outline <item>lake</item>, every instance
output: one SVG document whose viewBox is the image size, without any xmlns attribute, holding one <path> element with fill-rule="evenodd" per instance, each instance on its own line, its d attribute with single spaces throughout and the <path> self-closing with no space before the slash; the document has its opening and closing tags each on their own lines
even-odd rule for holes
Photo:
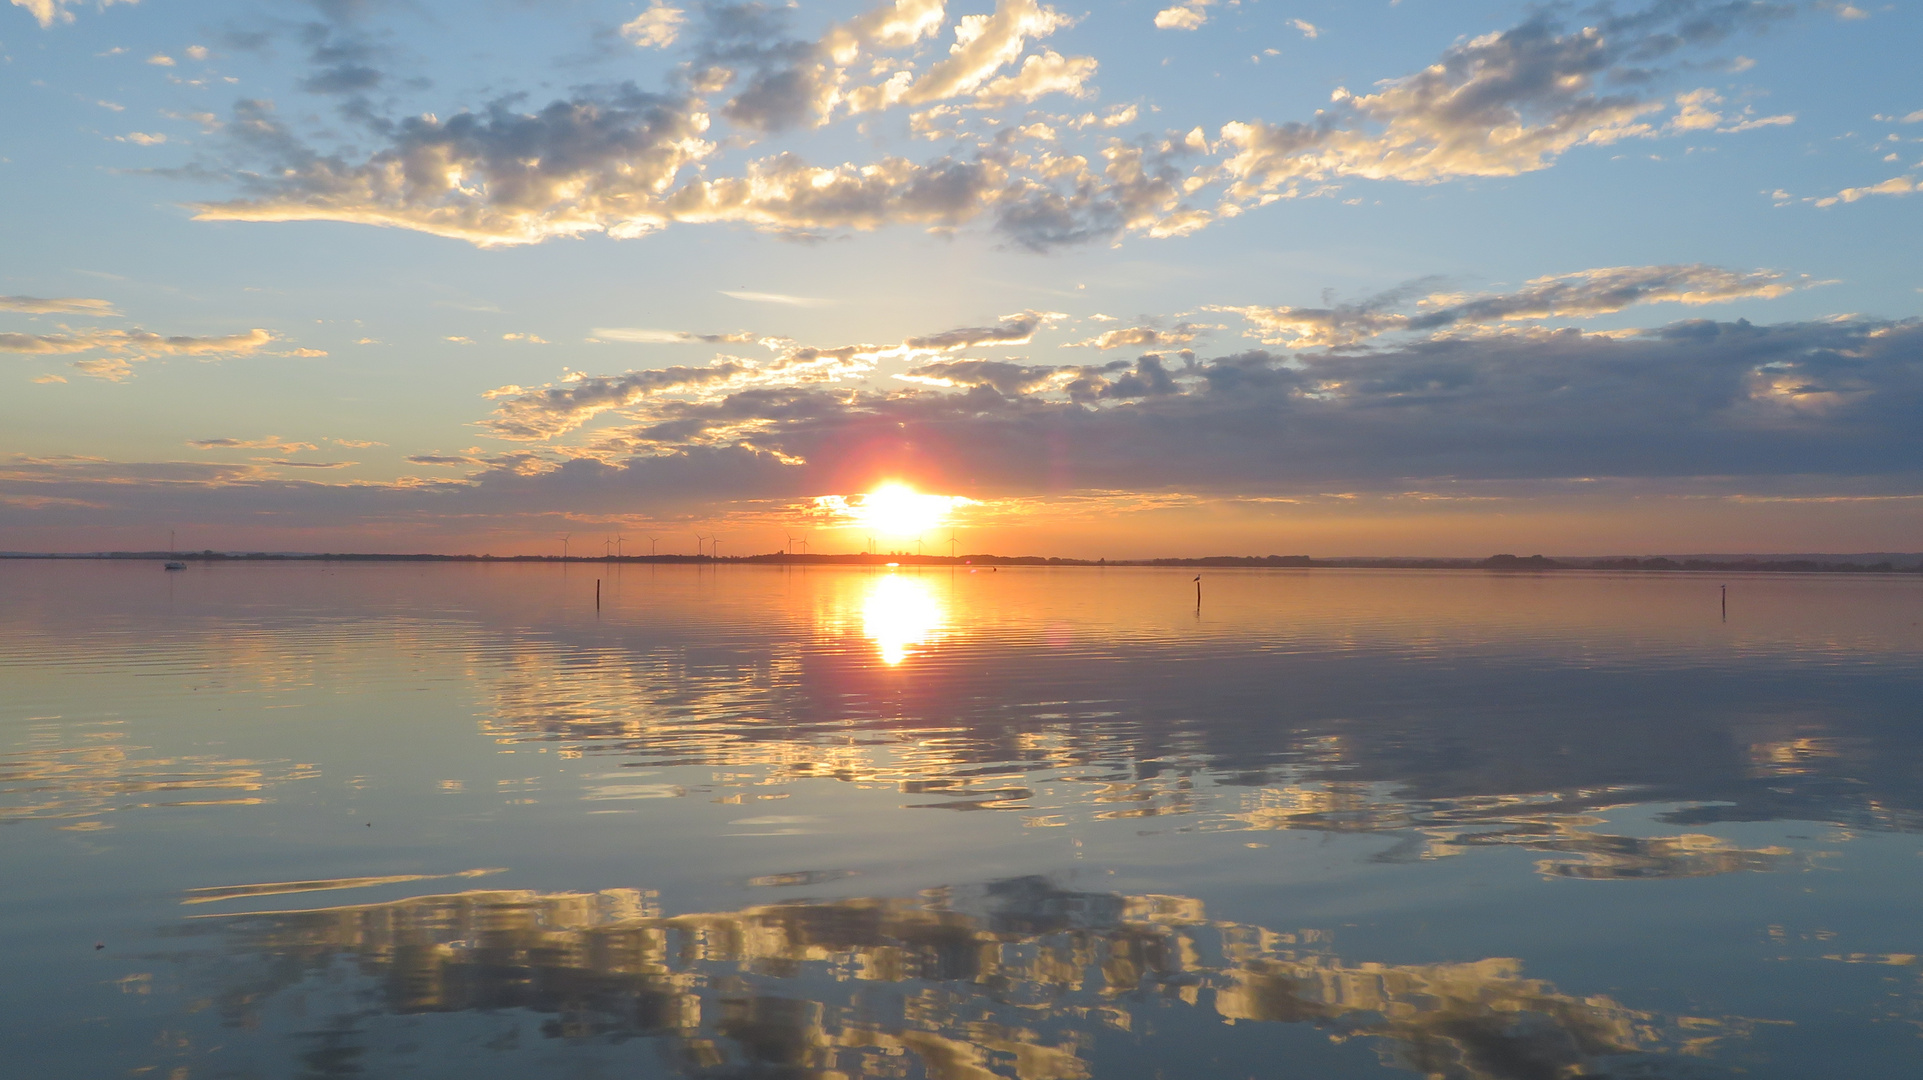
<svg viewBox="0 0 1923 1080">
<path fill-rule="evenodd" d="M 345 563 L 5 562 L 0 573 L 0 1072 L 21 1078 L 640 1077 L 1218 1078 L 1887 1077 L 1915 1074 L 1923 1047 L 1923 578 L 1906 577 L 1300 570 L 1204 571 L 1199 608 L 1190 570 Z"/>
</svg>

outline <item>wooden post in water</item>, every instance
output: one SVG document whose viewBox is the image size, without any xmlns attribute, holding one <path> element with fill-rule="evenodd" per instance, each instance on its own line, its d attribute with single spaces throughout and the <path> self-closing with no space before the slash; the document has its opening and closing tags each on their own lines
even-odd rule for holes
<svg viewBox="0 0 1923 1080">
<path fill-rule="evenodd" d="M 1196 587 L 1196 603 L 1198 612 L 1201 606 L 1202 596 L 1201 576 L 1197 574 L 1194 579 Z"/>
<path fill-rule="evenodd" d="M 1727 622 L 1727 584 L 1720 586 L 1721 598 L 1721 613 L 1722 621 Z"/>
<path fill-rule="evenodd" d="M 595 600 L 597 613 L 601 608 L 601 580 L 596 578 L 595 589 Z"/>
</svg>

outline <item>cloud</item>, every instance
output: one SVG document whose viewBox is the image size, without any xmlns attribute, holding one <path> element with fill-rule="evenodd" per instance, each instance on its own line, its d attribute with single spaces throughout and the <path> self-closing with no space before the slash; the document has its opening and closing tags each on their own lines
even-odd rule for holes
<svg viewBox="0 0 1923 1080">
<path fill-rule="evenodd" d="M 1006 362 L 970 360 L 945 361 L 924 365 L 894 377 L 904 382 L 946 388 L 988 388 L 1005 397 L 1058 393 L 1077 404 L 1127 400 L 1178 393 L 1176 382 L 1159 355 L 1147 354 L 1132 362 L 1120 360 L 1101 365 L 1071 366 L 1024 365 Z M 1193 360 L 1192 352 L 1183 358 Z"/>
<path fill-rule="evenodd" d="M 1568 29 L 1555 8 L 1537 12 L 1516 26 L 1455 45 L 1422 70 L 1357 93 L 1342 89 L 1312 119 L 1275 123 L 1255 118 L 1124 140 L 1103 134 L 1143 115 L 1133 104 L 1079 117 L 1032 115 L 1004 128 L 971 111 L 1094 92 L 1097 61 L 1032 46 L 1073 21 L 1035 0 L 998 0 L 993 12 L 960 17 L 945 55 L 928 64 L 914 50 L 945 26 L 943 5 L 933 0 L 894 0 L 803 40 L 788 33 L 788 9 L 751 4 L 710 4 L 688 29 L 694 56 L 665 95 L 628 86 L 583 88 L 537 109 L 511 97 L 447 116 L 376 117 L 364 101 L 354 114 L 375 149 L 363 156 L 315 151 L 263 101 L 242 101 L 222 133 L 240 161 L 227 172 L 241 197 L 195 206 L 201 220 L 336 221 L 412 229 L 486 246 L 533 243 L 594 232 L 632 239 L 674 224 L 732 224 L 806 241 L 840 232 L 911 226 L 942 234 L 979 221 L 1019 246 L 1037 251 L 1135 234 L 1156 238 L 1187 235 L 1257 205 L 1316 193 L 1352 177 L 1425 183 L 1543 170 L 1572 148 L 1699 130 L 1734 132 L 1789 123 L 1794 117 L 1724 116 L 1709 90 L 1679 101 L 1646 88 L 1692 65 L 1677 57 L 1787 16 L 1791 8 L 1770 3 L 1669 0 L 1630 14 L 1597 13 L 1592 25 Z M 917 136 L 951 141 L 948 151 L 920 161 L 886 154 L 859 160 L 817 162 L 794 150 L 740 159 L 732 156 L 771 135 L 902 105 Z M 1057 137 L 1038 147 L 1017 139 L 1039 122 Z"/>
<path fill-rule="evenodd" d="M 977 95 L 977 102 L 983 106 L 996 105 L 1012 101 L 1031 102 L 1045 95 L 1058 93 L 1077 98 L 1088 96 L 1091 92 L 1087 84 L 1093 79 L 1098 67 L 1097 61 L 1089 57 L 1066 58 L 1050 49 L 1041 53 L 1028 56 L 1014 74 L 993 79 L 985 84 Z"/>
<path fill-rule="evenodd" d="M 1057 388 L 1076 378 L 1077 370 L 1047 365 L 1029 365 L 1004 361 L 956 360 L 925 365 L 893 376 L 900 381 L 944 388 L 988 387 L 1010 398 Z"/>
<path fill-rule="evenodd" d="M 505 387 L 489 395 L 502 400 L 492 416 L 481 424 L 498 438 L 526 441 L 550 439 L 573 430 L 604 412 L 631 406 L 651 396 L 682 394 L 710 395 L 758 383 L 828 380 L 867 372 L 873 365 L 850 355 L 827 353 L 801 360 L 764 366 L 741 358 L 724 358 L 704 367 L 679 366 L 630 373 L 616 377 L 579 377 L 559 385 L 530 390 L 517 386 Z"/>
<path fill-rule="evenodd" d="M 705 367 L 677 366 L 599 377 L 576 376 L 556 385 L 530 389 L 511 385 L 488 394 L 501 403 L 482 425 L 498 437 L 523 441 L 547 440 L 574 430 L 603 413 L 670 398 L 707 400 L 755 387 L 783 387 L 841 381 L 869 374 L 881 359 L 920 359 L 973 348 L 1026 344 L 1054 314 L 1029 311 L 1006 317 L 996 325 L 959 328 L 930 335 L 907 338 L 896 345 L 851 345 L 828 349 L 790 345 L 771 361 L 762 362 L 724 355 Z"/>
<path fill-rule="evenodd" d="M 116 141 L 126 142 L 142 146 L 151 146 L 165 144 L 169 138 L 163 133 L 153 133 L 133 132 L 126 135 L 114 137 Z"/>
<path fill-rule="evenodd" d="M 687 223 L 741 222 L 768 231 L 810 238 L 829 229 L 871 230 L 891 225 L 914 224 L 945 228 L 964 224 L 1002 196 L 1006 173 L 999 162 L 985 157 L 972 160 L 942 159 L 922 165 L 900 158 L 884 158 L 866 165 L 814 166 L 789 153 L 751 163 L 740 177 L 693 180 L 664 200 L 666 218 Z"/>
<path fill-rule="evenodd" d="M 1320 29 L 1313 24 L 1300 18 L 1290 19 L 1290 25 L 1296 29 L 1307 39 L 1315 39 L 1319 37 Z"/>
<path fill-rule="evenodd" d="M 329 220 L 408 228 L 488 246 L 532 242 L 551 237 L 606 230 L 618 236 L 636 236 L 665 224 L 669 217 L 655 206 L 682 167 L 707 155 L 713 147 L 701 139 L 709 120 L 693 101 L 646 94 L 627 86 L 552 103 L 535 113 L 517 112 L 503 99 L 476 113 L 459 113 L 444 120 L 428 114 L 381 125 L 390 145 L 358 164 L 313 153 L 284 129 L 267 102 L 241 102 L 229 133 L 276 162 L 276 169 L 240 178 L 257 193 L 251 198 L 195 206 L 198 220 L 282 221 Z"/>
<path fill-rule="evenodd" d="M 709 70 L 721 84 L 736 81 L 741 70 L 748 71 L 741 90 L 721 108 L 721 114 L 736 125 L 764 133 L 827 123 L 839 108 L 854 116 L 902 105 L 921 106 L 958 99 L 972 99 L 975 107 L 992 107 L 1012 101 L 1029 101 L 1049 93 L 1087 94 L 1084 84 L 1098 67 L 1091 57 L 1066 58 L 1049 51 L 1022 59 L 1029 43 L 1073 22 L 1052 9 L 1029 0 L 998 0 L 994 12 L 961 17 L 948 56 L 917 75 L 913 59 L 875 66 L 875 75 L 892 68 L 881 83 L 850 85 L 850 67 L 866 52 L 904 48 L 938 32 L 944 21 L 943 5 L 929 0 L 896 0 L 830 29 L 819 41 L 805 42 L 781 36 L 781 15 L 753 4 L 710 9 L 710 38 L 702 51 Z M 1003 67 L 1022 61 L 1015 73 L 996 78 Z"/>
<path fill-rule="evenodd" d="M 720 114 L 736 125 L 761 133 L 823 125 L 843 105 L 852 113 L 869 112 L 898 104 L 911 94 L 915 80 L 912 60 L 875 65 L 874 75 L 889 67 L 893 72 L 880 84 L 850 86 L 850 68 L 866 54 L 906 49 L 939 32 L 946 18 L 940 0 L 890 0 L 848 21 L 831 26 L 818 40 L 808 41 L 786 36 L 787 12 L 754 4 L 715 5 L 706 9 L 707 23 L 697 62 L 703 66 L 697 81 L 718 90 L 735 83 L 741 87 L 723 106 Z"/>
<path fill-rule="evenodd" d="M 57 22 L 71 23 L 75 17 L 67 8 L 79 6 L 82 0 L 11 0 L 14 6 L 23 8 L 35 18 L 41 28 L 49 28 Z M 104 0 L 97 5 L 103 8 L 111 5 L 117 0 Z M 137 0 L 118 0 L 118 2 L 137 2 Z"/>
<path fill-rule="evenodd" d="M 119 313 L 110 301 L 88 298 L 40 298 L 28 296 L 0 296 L 0 310 L 33 314 L 83 314 L 98 317 L 118 317 Z"/>
<path fill-rule="evenodd" d="M 1722 133 L 1739 133 L 1774 126 L 1787 126 L 1793 124 L 1797 118 L 1792 114 L 1782 114 L 1778 115 L 1748 118 L 1737 121 L 1729 126 L 1717 129 Z"/>
<path fill-rule="evenodd" d="M 1614 338 L 1569 330 L 1472 338 L 1444 337 L 1366 352 L 1240 352 L 1203 358 L 1164 356 L 1069 368 L 941 358 L 916 369 L 949 384 L 896 383 L 886 390 L 806 382 L 749 384 L 676 399 L 648 398 L 625 425 L 597 429 L 592 445 L 421 457 L 470 470 L 465 476 L 372 483 L 277 478 L 272 463 L 118 462 L 73 457 L 0 459 L 0 499 L 37 509 L 17 527 L 81 526 L 184 514 L 203 521 L 272 521 L 287 529 L 326 528 L 387 537 L 414 526 L 472 538 L 485 529 L 545 526 L 558 515 L 725 514 L 746 507 L 781 508 L 907 470 L 927 489 L 987 499 L 1096 497 L 1115 503 L 1165 498 L 1291 499 L 1316 493 L 1470 491 L 1482 496 L 1573 489 L 1744 498 L 1914 495 L 1923 479 L 1923 321 L 1849 319 L 1764 325 L 1691 319 Z"/>
<path fill-rule="evenodd" d="M 190 440 L 187 445 L 203 450 L 226 449 L 267 449 L 279 451 L 283 453 L 293 453 L 318 449 L 313 443 L 286 441 L 277 436 L 267 436 L 262 438 L 249 440 L 226 437 Z"/>
<path fill-rule="evenodd" d="M 731 290 L 721 290 L 721 294 L 736 299 L 752 302 L 777 304 L 791 306 L 810 307 L 827 305 L 836 302 L 830 299 L 797 296 L 773 293 Z"/>
<path fill-rule="evenodd" d="M 1201 333 L 1213 328 L 1190 323 L 1181 323 L 1167 330 L 1144 326 L 1121 328 L 1105 332 L 1074 345 L 1107 350 L 1123 347 L 1164 348 L 1189 344 Z"/>
<path fill-rule="evenodd" d="M 1237 203 L 1297 195 L 1302 182 L 1347 177 L 1429 183 L 1460 177 L 1513 175 L 1543 169 L 1572 147 L 1604 145 L 1657 133 L 1648 117 L 1666 107 L 1661 101 L 1626 90 L 1600 94 L 1598 84 L 1613 81 L 1632 87 L 1663 74 L 1656 62 L 1681 49 L 1714 44 L 1739 31 L 1760 28 L 1791 13 L 1787 6 L 1759 3 L 1714 4 L 1679 0 L 1629 15 L 1611 15 L 1575 30 L 1564 29 L 1553 10 L 1540 11 L 1511 29 L 1487 34 L 1448 49 L 1437 63 L 1361 95 L 1339 88 L 1317 120 L 1305 123 L 1232 122 L 1221 127 L 1220 139 L 1233 151 L 1221 170 Z"/>
<path fill-rule="evenodd" d="M 696 334 L 684 331 L 675 331 L 617 327 L 613 328 L 596 328 L 591 331 L 591 336 L 599 340 L 629 343 L 662 344 L 685 343 L 749 343 L 758 340 L 756 335 L 746 332 L 722 334 Z"/>
<path fill-rule="evenodd" d="M 1241 306 L 1212 306 L 1208 310 L 1241 314 L 1252 326 L 1251 334 L 1264 343 L 1299 348 L 1353 346 L 1387 333 L 1461 331 L 1509 322 L 1552 318 L 1581 318 L 1614 313 L 1635 304 L 1672 303 L 1699 305 L 1737 300 L 1775 298 L 1808 284 L 1769 270 L 1738 272 L 1701 264 L 1656 266 L 1601 268 L 1531 279 L 1522 290 L 1503 294 L 1418 293 L 1425 282 L 1393 290 L 1353 303 L 1321 308 Z"/>
<path fill-rule="evenodd" d="M 1745 109 L 1743 116 L 1733 120 L 1728 119 L 1713 107 L 1723 103 L 1722 97 L 1709 89 L 1704 88 L 1676 95 L 1677 111 L 1665 128 L 1669 132 L 1713 130 L 1723 133 L 1737 133 L 1772 126 L 1786 126 L 1795 122 L 1795 116 L 1789 114 L 1761 117 L 1753 116 L 1753 109 Z"/>
<path fill-rule="evenodd" d="M 659 49 L 668 47 L 674 43 L 686 18 L 685 11 L 654 1 L 649 8 L 619 28 L 621 35 L 638 47 Z"/>
<path fill-rule="evenodd" d="M 0 333 L 0 352 L 36 355 L 74 355 L 92 352 L 108 354 L 75 361 L 73 367 L 88 375 L 116 382 L 131 377 L 133 363 L 166 356 L 247 356 L 277 339 L 272 332 L 260 329 L 234 334 L 209 337 L 164 336 L 140 329 L 110 330 L 92 328 L 51 334 Z"/>
<path fill-rule="evenodd" d="M 1046 6 L 1030 0 L 998 0 L 992 14 L 964 16 L 957 22 L 954 41 L 947 58 L 933 65 L 904 91 L 901 100 L 911 106 L 971 94 L 1002 68 L 1020 58 L 1029 38 L 1044 37 L 1071 24 L 1071 20 Z"/>
<path fill-rule="evenodd" d="M 1159 29 L 1190 30 L 1198 29 L 1207 22 L 1208 16 L 1206 10 L 1215 0 L 1188 0 L 1183 4 L 1158 10 L 1153 19 L 1154 26 Z"/>
<path fill-rule="evenodd" d="M 880 5 L 846 23 L 832 28 L 823 40 L 831 55 L 842 64 L 853 64 L 864 48 L 905 49 L 938 33 L 945 21 L 945 8 L 942 0 L 895 0 Z"/>
<path fill-rule="evenodd" d="M 632 86 L 589 88 L 530 113 L 513 97 L 443 119 L 431 114 L 389 120 L 358 112 L 378 148 L 361 160 L 316 152 L 291 130 L 268 101 L 241 101 L 224 132 L 247 168 L 228 172 L 245 196 L 195 206 L 199 219 L 258 221 L 325 220 L 408 228 L 492 247 L 597 231 L 628 239 L 677 223 L 737 223 L 797 236 L 902 223 L 952 229 L 1009 193 L 1003 152 L 917 163 L 897 158 L 816 166 L 791 153 L 747 161 L 735 175 L 693 172 L 718 149 L 707 137 L 713 112 L 733 125 L 746 143 L 789 128 L 820 126 L 844 105 L 851 112 L 964 98 L 981 108 L 1024 102 L 1049 94 L 1085 95 L 1097 63 L 1047 50 L 1023 58 L 1029 42 L 1070 24 L 1068 18 L 1031 0 L 1001 0 L 992 13 L 960 18 L 948 54 L 917 75 L 907 60 L 882 85 L 846 87 L 846 66 L 867 49 L 908 47 L 941 28 L 943 6 L 923 0 L 896 0 L 834 27 L 816 42 L 786 37 L 785 11 L 751 4 L 706 6 L 697 62 L 683 89 L 671 95 L 645 94 Z M 345 78 L 363 47 L 317 24 L 316 64 L 330 64 L 310 89 L 338 92 L 371 86 Z M 705 96 L 730 88 L 733 94 L 713 110 Z"/>
<path fill-rule="evenodd" d="M 510 332 L 502 334 L 502 340 L 522 342 L 532 344 L 549 344 L 547 340 L 537 335 L 528 333 L 516 333 Z"/>
<path fill-rule="evenodd" d="M 315 71 L 297 84 L 306 92 L 326 95 L 357 94 L 377 88 L 385 81 L 385 73 L 373 66 L 385 51 L 364 33 L 340 20 L 305 24 L 298 32 L 299 40 L 309 48 L 308 59 Z"/>
<path fill-rule="evenodd" d="M 1839 202 L 1851 203 L 1872 195 L 1904 195 L 1916 192 L 1922 187 L 1914 176 L 1897 176 L 1873 185 L 1843 189 L 1833 196 L 1815 199 L 1816 206 L 1827 207 L 1835 205 Z"/>
<path fill-rule="evenodd" d="M 943 353 L 984 346 L 1001 346 L 1029 344 L 1036 330 L 1052 320 L 1066 317 L 1056 313 L 1027 311 L 1005 317 L 996 326 L 959 328 L 936 334 L 907 338 L 899 348 L 885 351 L 885 355 L 905 356 L 909 357 Z"/>
<path fill-rule="evenodd" d="M 1151 356 L 1094 367 L 1052 367 L 991 361 L 938 361 L 910 370 L 909 386 L 897 392 L 761 384 L 692 399 L 652 402 L 632 426 L 602 429 L 592 471 L 577 461 L 567 466 L 636 492 L 699 459 L 732 479 L 710 476 L 726 494 L 835 491 L 838 472 L 874 460 L 917 471 L 937 490 L 1004 495 L 1078 491 L 1214 493 L 1257 496 L 1314 490 L 1407 490 L 1420 479 L 1506 482 L 1592 477 L 1910 476 L 1923 440 L 1923 323 L 1850 319 L 1769 326 L 1690 320 L 1618 337 L 1563 330 L 1526 335 L 1437 339 L 1366 353 L 1273 354 L 1259 350 L 1204 359 Z"/>
<path fill-rule="evenodd" d="M 224 128 L 224 122 L 217 116 L 210 112 L 182 112 L 171 110 L 162 110 L 162 115 L 172 119 L 189 121 L 199 126 L 204 133 L 214 133 Z"/>
</svg>

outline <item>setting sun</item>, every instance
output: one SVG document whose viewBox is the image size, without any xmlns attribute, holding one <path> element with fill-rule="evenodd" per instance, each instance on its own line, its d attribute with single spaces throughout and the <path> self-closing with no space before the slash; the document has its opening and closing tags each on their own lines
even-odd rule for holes
<svg viewBox="0 0 1923 1080">
<path fill-rule="evenodd" d="M 823 496 L 815 500 L 817 507 L 832 512 L 850 526 L 867 529 L 880 536 L 899 537 L 916 536 L 949 523 L 951 513 L 957 508 L 974 502 L 966 497 L 924 494 L 901 482 L 890 481 L 868 493 L 854 496 Z"/>
</svg>

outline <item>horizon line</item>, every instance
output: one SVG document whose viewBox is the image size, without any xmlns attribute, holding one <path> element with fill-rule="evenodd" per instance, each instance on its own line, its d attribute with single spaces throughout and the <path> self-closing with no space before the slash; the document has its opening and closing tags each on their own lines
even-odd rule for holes
<svg viewBox="0 0 1923 1080">
<path fill-rule="evenodd" d="M 912 566 L 1079 566 L 1308 569 L 1317 568 L 1585 570 L 1709 570 L 1729 572 L 1747 569 L 1776 571 L 1923 572 L 1923 552 L 1829 552 L 1555 555 L 1429 556 L 1417 555 L 1373 556 L 1246 555 L 1175 556 L 1113 559 L 1058 556 L 977 554 L 951 556 L 860 552 L 828 554 L 778 552 L 724 556 L 679 554 L 576 556 L 483 553 L 259 551 L 202 549 L 194 551 L 132 550 L 77 552 L 0 552 L 0 560 L 195 561 L 355 561 L 500 562 L 550 564 L 684 564 Z"/>
</svg>

